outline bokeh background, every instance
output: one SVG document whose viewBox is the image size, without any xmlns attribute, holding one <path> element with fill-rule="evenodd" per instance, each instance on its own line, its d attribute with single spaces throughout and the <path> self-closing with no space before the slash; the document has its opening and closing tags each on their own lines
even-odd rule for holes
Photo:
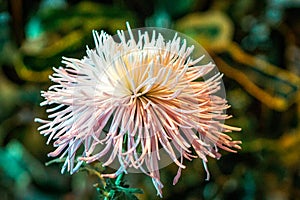
<svg viewBox="0 0 300 200">
<path fill-rule="evenodd" d="M 228 101 L 232 106 L 228 112 L 235 116 L 226 123 L 244 128 L 241 132 L 231 134 L 234 139 L 243 141 L 242 150 L 237 154 L 223 152 L 222 158 L 218 161 L 210 159 L 208 164 L 211 174 L 211 181 L 205 181 L 205 173 L 200 159 L 185 163 L 187 168 L 183 173 L 178 184 L 173 187 L 172 180 L 177 170 L 175 164 L 161 170 L 162 175 L 164 199 L 208 200 L 213 199 L 238 199 L 247 200 L 258 199 L 275 200 L 300 199 L 300 13 L 300 0 L 294 0 L 150 0 L 114 0 L 92 1 L 68 0 L 0 0 L 0 199 L 44 200 L 61 199 L 97 199 L 97 194 L 93 186 L 97 179 L 83 171 L 71 176 L 67 174 L 60 175 L 60 163 L 44 166 L 50 159 L 46 156 L 52 149 L 52 145 L 45 145 L 46 139 L 37 132 L 38 124 L 33 122 L 34 117 L 46 117 L 45 108 L 38 107 L 41 101 L 40 90 L 46 90 L 51 84 L 47 77 L 52 73 L 52 67 L 61 66 L 61 56 L 80 58 L 85 54 L 86 45 L 93 47 L 91 30 L 103 30 L 115 35 L 117 29 L 125 29 L 125 22 L 129 21 L 132 28 L 147 26 L 159 26 L 177 30 L 195 39 L 204 46 L 224 74 L 224 81 L 226 88 Z M 129 186 L 142 188 L 144 192 L 139 199 L 159 199 L 150 179 L 143 175 L 136 174 L 125 177 Z"/>
</svg>

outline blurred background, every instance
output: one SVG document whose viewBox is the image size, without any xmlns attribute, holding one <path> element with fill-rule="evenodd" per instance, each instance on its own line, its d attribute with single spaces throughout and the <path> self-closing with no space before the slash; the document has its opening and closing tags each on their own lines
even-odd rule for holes
<svg viewBox="0 0 300 200">
<path fill-rule="evenodd" d="M 38 125 L 32 121 L 36 117 L 46 118 L 45 109 L 38 106 L 41 101 L 40 90 L 46 90 L 51 84 L 48 77 L 52 72 L 52 67 L 61 66 L 61 56 L 80 58 L 85 54 L 86 44 L 93 48 L 91 31 L 103 29 L 112 35 L 119 29 L 125 29 L 125 22 L 129 20 L 131 27 L 158 26 L 174 29 L 190 36 L 204 46 L 224 74 L 224 83 L 226 87 L 228 101 L 233 106 L 227 111 L 235 117 L 225 123 L 243 128 L 242 132 L 231 134 L 234 139 L 243 141 L 242 150 L 236 154 L 223 152 L 222 158 L 218 161 L 210 159 L 208 164 L 211 174 L 211 181 L 205 181 L 205 173 L 200 159 L 183 163 L 187 165 L 178 184 L 173 187 L 172 182 L 177 170 L 176 165 L 171 165 L 161 170 L 164 199 L 208 200 L 213 199 L 240 199 L 245 200 L 260 199 L 273 200 L 300 199 L 300 12 L 300 0 L 294 0 L 150 0 L 114 0 L 92 1 L 68 0 L 0 0 L 0 195 L 0 199 L 44 200 L 61 199 L 97 199 L 97 194 L 93 186 L 97 179 L 83 171 L 71 176 L 67 174 L 60 175 L 61 164 L 44 165 L 50 160 L 46 155 L 53 150 L 52 145 L 45 145 L 46 139 L 37 132 Z M 144 175 L 136 174 L 125 177 L 129 186 L 142 188 L 144 192 L 139 199 L 159 199 L 150 179 Z"/>
</svg>

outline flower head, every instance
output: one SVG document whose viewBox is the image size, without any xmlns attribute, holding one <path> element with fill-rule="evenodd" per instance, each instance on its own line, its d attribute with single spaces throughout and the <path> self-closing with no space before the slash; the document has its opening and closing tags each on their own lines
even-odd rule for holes
<svg viewBox="0 0 300 200">
<path fill-rule="evenodd" d="M 83 162 L 90 163 L 99 159 L 106 166 L 113 166 L 115 162 L 119 166 L 114 174 L 106 174 L 102 176 L 115 177 L 121 173 L 133 169 L 137 169 L 151 177 L 159 195 L 162 195 L 159 170 L 163 151 L 179 168 L 178 172 L 174 179 L 174 185 L 178 180 L 184 167 L 183 158 L 190 160 L 197 157 L 202 158 L 209 179 L 209 174 L 206 167 L 207 157 L 220 158 L 219 148 L 232 152 L 240 148 L 240 141 L 234 141 L 224 132 L 237 131 L 241 129 L 226 125 L 222 122 L 229 117 L 224 111 L 229 107 L 224 98 L 216 95 L 222 85 L 222 74 L 215 71 L 216 67 L 212 62 L 202 64 L 205 55 L 193 58 L 194 46 L 188 46 L 187 41 L 175 34 L 171 40 L 165 40 L 162 34 L 151 31 L 132 31 L 127 23 L 129 32 L 118 31 L 117 36 L 113 37 L 103 32 L 99 33 L 94 30 L 95 49 L 87 49 L 87 56 L 80 60 L 71 58 L 63 58 L 64 67 L 54 68 L 54 73 L 50 78 L 55 84 L 42 94 L 45 100 L 41 105 L 53 105 L 53 108 L 47 109 L 49 120 L 35 119 L 42 124 L 39 128 L 41 134 L 48 136 L 48 143 L 53 139 L 56 150 L 48 154 L 52 157 L 67 157 L 61 172 L 66 169 L 72 173 L 76 171 Z"/>
</svg>

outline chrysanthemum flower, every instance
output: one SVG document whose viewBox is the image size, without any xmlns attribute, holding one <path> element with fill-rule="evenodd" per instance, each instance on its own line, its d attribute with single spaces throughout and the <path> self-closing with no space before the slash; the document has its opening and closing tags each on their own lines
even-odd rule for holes
<svg viewBox="0 0 300 200">
<path fill-rule="evenodd" d="M 87 49 L 87 56 L 80 60 L 71 58 L 63 58 L 64 67 L 54 68 L 54 73 L 50 78 L 55 84 L 50 87 L 48 91 L 41 93 L 45 100 L 41 105 L 53 105 L 53 108 L 47 109 L 49 120 L 35 119 L 44 125 L 39 126 L 40 133 L 48 137 L 47 143 L 54 139 L 55 151 L 51 152 L 48 156 L 66 158 L 62 171 L 66 169 L 73 174 L 83 162 L 90 163 L 98 160 L 102 162 L 104 166 L 109 166 L 116 162 L 120 165 L 114 174 L 102 174 L 112 178 L 131 169 L 137 169 L 151 177 L 159 195 L 163 186 L 160 180 L 159 169 L 163 150 L 180 169 L 174 179 L 174 185 L 178 180 L 184 167 L 183 158 L 190 160 L 199 156 L 202 160 L 209 179 L 209 174 L 206 167 L 207 156 L 218 159 L 220 155 L 218 148 L 233 152 L 237 152 L 233 149 L 240 149 L 240 141 L 234 141 L 224 132 L 239 131 L 240 129 L 226 125 L 222 122 L 229 117 L 224 111 L 229 107 L 226 100 L 215 94 L 220 90 L 222 83 L 222 74 L 214 73 L 208 78 L 204 78 L 216 68 L 212 62 L 200 64 L 204 56 L 193 58 L 194 46 L 188 46 L 186 41 L 175 34 L 172 40 L 165 40 L 161 34 L 154 31 L 141 31 L 133 32 L 127 23 L 128 32 L 118 31 L 117 37 L 113 37 L 103 32 L 99 33 L 94 30 L 95 49 Z"/>
</svg>

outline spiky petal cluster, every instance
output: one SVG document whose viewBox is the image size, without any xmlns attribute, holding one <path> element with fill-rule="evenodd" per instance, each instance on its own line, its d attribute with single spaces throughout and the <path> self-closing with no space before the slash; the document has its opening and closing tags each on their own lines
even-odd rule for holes
<svg viewBox="0 0 300 200">
<path fill-rule="evenodd" d="M 35 119 L 42 124 L 39 128 L 40 133 L 48 137 L 48 144 L 52 139 L 57 150 L 50 152 L 48 156 L 66 158 L 62 171 L 66 169 L 72 173 L 78 169 L 83 162 L 90 163 L 97 160 L 101 160 L 104 166 L 109 166 L 116 161 L 120 164 L 115 174 L 106 174 L 102 176 L 115 177 L 131 168 L 138 169 L 151 177 L 159 195 L 162 195 L 159 168 L 159 163 L 162 150 L 180 167 L 174 179 L 174 184 L 178 181 L 182 169 L 184 169 L 183 158 L 190 160 L 197 157 L 201 158 L 206 169 L 207 156 L 219 159 L 218 147 L 231 152 L 236 152 L 232 148 L 240 149 L 240 141 L 234 141 L 223 132 L 237 131 L 241 129 L 222 124 L 223 120 L 229 118 L 223 111 L 228 108 L 226 100 L 214 94 L 220 89 L 222 75 L 218 73 L 206 80 L 200 78 L 209 73 L 215 66 L 211 62 L 204 65 L 197 65 L 203 57 L 192 59 L 193 46 L 187 47 L 186 41 L 175 35 L 173 40 L 165 41 L 162 35 L 153 32 L 151 38 L 147 32 L 139 33 L 138 40 L 134 39 L 132 32 L 128 25 L 129 38 L 126 38 L 124 31 L 117 31 L 120 42 L 116 42 L 111 36 L 102 31 L 100 34 L 93 32 L 96 48 L 87 50 L 87 56 L 81 60 L 69 58 L 63 58 L 64 67 L 54 68 L 54 73 L 50 78 L 55 84 L 50 87 L 48 91 L 41 93 L 45 100 L 41 105 L 54 105 L 52 109 L 47 109 L 49 120 Z M 193 148 L 196 155 L 192 153 Z"/>
</svg>

